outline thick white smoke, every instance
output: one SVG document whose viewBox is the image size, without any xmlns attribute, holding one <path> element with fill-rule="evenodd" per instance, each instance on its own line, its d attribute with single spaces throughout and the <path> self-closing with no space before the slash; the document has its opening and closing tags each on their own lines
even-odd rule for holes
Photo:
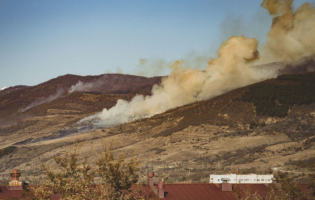
<svg viewBox="0 0 315 200">
<path fill-rule="evenodd" d="M 266 63 L 274 61 L 290 61 L 298 59 L 304 56 L 315 54 L 315 9 L 308 3 L 304 4 L 294 12 L 291 4 L 293 0 L 263 0 L 262 7 L 268 10 L 271 15 L 274 16 L 272 27 L 267 36 L 267 41 L 263 49 L 262 57 L 259 61 L 258 42 L 255 38 L 245 38 L 242 36 L 235 36 L 228 39 L 220 48 L 217 54 L 217 58 L 209 61 L 203 70 L 197 69 L 193 66 L 187 68 L 183 61 L 176 61 L 170 67 L 172 71 L 170 75 L 162 80 L 161 85 L 155 85 L 152 90 L 152 96 L 147 96 L 137 95 L 129 102 L 120 99 L 115 106 L 109 109 L 104 109 L 101 113 L 82 119 L 81 123 L 88 121 L 93 123 L 98 126 L 107 127 L 154 115 L 165 111 L 169 109 L 194 102 L 208 99 L 233 89 L 270 78 L 276 77 L 283 66 L 271 65 L 267 68 L 256 67 L 251 67 L 256 60 L 260 63 Z"/>
<path fill-rule="evenodd" d="M 267 42 L 264 48 L 261 61 L 263 63 L 267 63 L 277 61 L 293 61 L 305 56 L 315 55 L 315 9 L 310 3 L 305 3 L 298 8 L 299 9 L 294 10 L 293 5 L 293 0 L 263 0 L 262 7 L 268 10 L 269 14 L 273 17 L 273 21 L 272 26 L 267 36 Z"/>
<path fill-rule="evenodd" d="M 197 101 L 208 99 L 232 89 L 265 79 L 264 74 L 259 71 L 255 70 L 250 67 L 251 63 L 260 57 L 257 50 L 258 40 L 251 38 L 247 39 L 242 36 L 237 37 L 232 37 L 223 44 L 219 50 L 217 59 L 210 60 L 204 70 L 183 68 L 183 61 L 176 61 L 170 66 L 172 73 L 163 79 L 160 85 L 154 85 L 151 96 L 136 95 L 130 102 L 123 100 L 118 100 L 116 105 L 109 109 L 105 109 L 100 113 L 83 119 L 79 122 L 93 121 L 98 126 L 107 127 L 131 121 L 137 119 L 154 115 L 165 111 L 169 109 Z"/>
</svg>

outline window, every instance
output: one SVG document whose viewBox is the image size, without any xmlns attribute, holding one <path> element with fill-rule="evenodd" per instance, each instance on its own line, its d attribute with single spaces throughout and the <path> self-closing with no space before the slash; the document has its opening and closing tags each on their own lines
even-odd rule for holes
<svg viewBox="0 0 315 200">
<path fill-rule="evenodd" d="M 213 178 L 210 179 L 213 180 Z"/>
<path fill-rule="evenodd" d="M 261 179 L 261 181 L 264 181 L 264 179 Z"/>
<path fill-rule="evenodd" d="M 257 181 L 260 181 L 260 179 L 257 179 Z"/>
<path fill-rule="evenodd" d="M 220 181 L 220 179 L 217 180 Z"/>
</svg>

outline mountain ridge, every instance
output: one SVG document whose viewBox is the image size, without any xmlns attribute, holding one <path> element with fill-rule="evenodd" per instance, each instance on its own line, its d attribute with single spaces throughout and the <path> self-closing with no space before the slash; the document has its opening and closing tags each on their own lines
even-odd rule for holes
<svg viewBox="0 0 315 200">
<path fill-rule="evenodd" d="M 49 163 L 54 155 L 59 155 L 77 142 L 82 142 L 82 155 L 88 155 L 92 146 L 97 152 L 102 145 L 108 145 L 112 142 L 116 144 L 115 151 L 126 151 L 129 156 L 134 150 L 142 162 L 141 175 L 149 171 L 155 171 L 162 177 L 167 177 L 169 182 L 183 182 L 188 181 L 207 182 L 208 173 L 226 173 L 236 169 L 241 173 L 270 173 L 272 168 L 285 171 L 297 170 L 293 175 L 298 179 L 303 179 L 302 173 L 307 174 L 312 172 L 313 168 L 312 163 L 315 153 L 315 103 L 290 105 L 286 115 L 281 117 L 264 115 L 258 115 L 254 101 L 242 99 L 251 89 L 261 85 L 268 85 L 272 88 L 276 85 L 286 85 L 286 90 L 304 83 L 285 79 L 279 77 L 233 90 L 208 100 L 181 106 L 150 117 L 108 128 L 90 129 L 88 124 L 84 126 L 76 123 L 82 118 L 98 113 L 104 108 L 110 109 L 118 99 L 130 100 L 137 94 L 149 95 L 149 87 L 159 83 L 162 77 L 154 78 L 137 78 L 141 81 L 147 80 L 146 84 L 141 84 L 131 90 L 128 89 L 138 84 L 130 85 L 122 90 L 103 90 L 91 89 L 89 85 L 81 90 L 68 93 L 69 89 L 81 81 L 80 87 L 91 81 L 97 82 L 103 75 L 84 78 L 67 75 L 60 78 L 69 77 L 74 79 L 60 84 L 57 78 L 35 86 L 34 91 L 45 90 L 35 93 L 45 97 L 53 95 L 58 85 L 65 85 L 63 95 L 53 101 L 42 103 L 23 112 L 18 112 L 20 108 L 29 105 L 34 101 L 34 97 L 20 98 L 21 95 L 34 94 L 29 87 L 22 87 L 4 95 L 0 95 L 0 144 L 1 148 L 12 147 L 13 151 L 7 155 L 1 156 L 0 161 L 5 164 L 0 167 L 0 180 L 4 180 L 7 173 L 13 168 L 19 168 L 25 173 L 40 177 L 41 172 L 37 155 Z M 315 77 L 315 72 L 302 75 L 289 75 L 293 79 L 297 77 Z M 283 103 L 281 99 L 275 99 L 271 98 L 274 102 L 278 101 L 277 106 Z M 135 76 L 128 76 L 120 75 L 116 77 L 129 77 L 131 81 Z M 114 84 L 123 82 L 113 78 Z M 14 102 L 14 96 L 23 100 Z"/>
</svg>

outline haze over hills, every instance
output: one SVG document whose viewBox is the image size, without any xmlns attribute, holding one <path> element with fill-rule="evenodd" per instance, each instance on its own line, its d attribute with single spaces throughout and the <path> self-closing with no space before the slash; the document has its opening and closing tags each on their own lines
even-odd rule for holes
<svg viewBox="0 0 315 200">
<path fill-rule="evenodd" d="M 210 173 L 230 172 L 231 170 L 249 173 L 253 172 L 264 173 L 271 172 L 271 167 L 275 170 L 294 171 L 294 175 L 306 174 L 314 170 L 315 151 L 314 147 L 315 137 L 315 103 L 315 75 L 312 71 L 303 75 L 285 75 L 248 86 L 239 88 L 205 101 L 200 101 L 171 109 L 166 112 L 120 125 L 107 128 L 96 128 L 92 123 L 80 124 L 76 123 L 86 117 L 115 106 L 118 99 L 123 99 L 129 101 L 137 94 L 149 95 L 153 85 L 161 83 L 161 77 L 148 78 L 126 75 L 109 74 L 85 77 L 69 75 L 59 77 L 33 87 L 21 86 L 6 89 L 0 92 L 0 145 L 2 149 L 0 159 L 2 164 L 0 170 L 1 180 L 5 182 L 7 175 L 12 168 L 19 168 L 26 174 L 31 174 L 36 177 L 41 175 L 41 171 L 38 157 L 45 162 L 52 162 L 53 156 L 60 154 L 77 142 L 82 142 L 82 155 L 91 154 L 92 149 L 97 152 L 102 146 L 114 142 L 116 151 L 124 150 L 130 153 L 135 150 L 142 163 L 141 172 L 154 171 L 161 176 L 168 177 L 169 182 L 196 181 L 206 181 Z M 299 68 L 311 69 L 315 67 L 313 59 L 309 58 L 299 64 Z M 54 96 L 58 90 L 62 91 L 58 97 L 48 101 L 49 97 Z M 285 99 L 293 99 L 292 102 L 285 102 Z M 91 82 L 99 83 L 92 87 Z M 25 109 L 29 104 L 34 106 Z M 256 110 L 260 108 L 266 111 Z M 305 91 L 300 90 L 301 86 Z M 257 101 L 257 97 L 262 101 Z"/>
<path fill-rule="evenodd" d="M 71 98 L 75 98 L 77 91 L 85 92 L 87 96 L 91 90 L 91 89 L 95 95 L 105 96 L 107 94 L 115 94 L 115 97 L 109 97 L 108 101 L 100 105 L 94 105 L 97 109 L 111 107 L 120 95 L 122 99 L 130 99 L 133 95 L 138 94 L 150 95 L 151 91 L 152 85 L 160 82 L 161 77 L 147 78 L 128 75 L 112 74 L 104 74 L 106 75 L 94 76 L 87 76 L 83 77 L 72 75 L 67 75 L 59 77 L 33 87 L 23 86 L 10 87 L 0 92 L 0 96 L 6 99 L 0 103 L 1 112 L 0 117 L 2 124 L 15 119 L 17 115 L 22 119 L 28 116 L 45 114 L 45 107 L 55 108 L 56 109 L 62 105 L 71 102 Z M 93 88 L 90 87 L 93 82 Z M 92 110 L 85 112 L 94 112 Z M 84 103 L 84 98 L 81 102 Z"/>
<path fill-rule="evenodd" d="M 258 52 L 258 40 L 241 36 L 231 36 L 218 50 L 217 57 L 206 62 L 204 69 L 186 68 L 181 59 L 169 65 L 172 71 L 168 76 L 147 78 L 137 76 L 114 74 L 107 74 L 96 76 L 86 76 L 64 75 L 35 86 L 15 86 L 0 91 L 0 163 L 0 180 L 5 180 L 11 168 L 17 168 L 36 177 L 43 175 L 39 162 L 51 163 L 54 156 L 62 154 L 75 143 L 82 142 L 80 147 L 82 155 L 90 155 L 92 160 L 102 147 L 114 143 L 115 152 L 125 151 L 129 157 L 134 151 L 141 162 L 141 175 L 145 175 L 147 171 L 154 171 L 157 175 L 165 178 L 170 182 L 179 182 L 190 181 L 207 182 L 209 173 L 235 172 L 244 173 L 271 173 L 273 169 L 291 172 L 298 178 L 302 179 L 304 175 L 314 171 L 315 155 L 314 151 L 315 89 L 314 35 L 315 9 L 312 5 L 307 3 L 294 11 L 291 1 L 276 1 L 264 0 L 262 5 L 273 17 L 273 23 L 262 52 Z M 252 66 L 258 63 L 264 63 L 257 66 Z"/>
</svg>

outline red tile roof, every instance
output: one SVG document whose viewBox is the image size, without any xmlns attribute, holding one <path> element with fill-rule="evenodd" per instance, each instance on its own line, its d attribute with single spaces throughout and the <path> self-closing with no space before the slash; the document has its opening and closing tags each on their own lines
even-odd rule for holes
<svg viewBox="0 0 315 200">
<path fill-rule="evenodd" d="M 141 191 L 141 196 L 145 197 L 146 198 L 154 198 L 158 196 L 152 191 L 152 190 L 149 185 L 135 184 L 136 185 L 132 185 L 131 189 L 135 191 L 136 190 Z M 136 197 L 138 196 L 133 196 Z"/>
<path fill-rule="evenodd" d="M 214 184 L 164 184 L 165 198 L 167 200 L 234 200 L 236 199 L 234 195 L 238 188 L 243 198 L 244 192 L 248 190 L 252 193 L 257 192 L 261 196 L 265 196 L 268 191 L 268 186 L 261 184 L 233 184 L 233 191 L 222 191 Z M 0 186 L 0 199 L 3 200 L 18 198 L 16 199 L 22 199 L 22 195 L 23 191 L 19 190 L 9 190 L 9 186 Z M 132 188 L 134 190 L 138 189 L 142 190 L 142 195 L 148 197 L 156 197 L 156 196 L 150 187 L 146 185 L 145 186 L 137 185 L 141 187 L 140 188 L 134 185 Z M 302 190 L 304 194 L 307 194 L 311 191 L 308 189 L 306 184 L 297 184 Z M 60 200 L 60 195 L 56 194 L 51 196 L 51 200 Z"/>
<path fill-rule="evenodd" d="M 9 187 L 7 186 L 0 186 L 0 198 L 1 200 L 12 199 L 16 198 L 19 199 L 23 196 L 22 195 L 23 190 L 9 190 Z"/>
<path fill-rule="evenodd" d="M 308 189 L 308 184 L 298 184 L 299 189 L 300 188 L 304 195 L 308 196 L 312 196 L 312 192 L 313 192 L 309 187 Z"/>
<path fill-rule="evenodd" d="M 168 200 L 221 200 L 228 200 L 235 199 L 234 193 L 230 191 L 226 191 L 222 192 L 216 185 L 212 184 L 165 184 L 164 191 L 165 189 L 165 199 Z"/>
</svg>

